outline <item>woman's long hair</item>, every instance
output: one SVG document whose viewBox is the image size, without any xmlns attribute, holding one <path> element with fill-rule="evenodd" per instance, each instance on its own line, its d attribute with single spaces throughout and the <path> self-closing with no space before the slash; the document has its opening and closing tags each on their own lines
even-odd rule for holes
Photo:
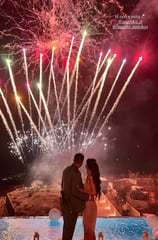
<svg viewBox="0 0 158 240">
<path fill-rule="evenodd" d="M 100 200 L 101 192 L 101 186 L 100 173 L 98 165 L 96 161 L 96 159 L 87 159 L 87 165 L 88 169 L 90 169 L 92 173 L 93 180 L 96 188 L 96 195 Z"/>
</svg>

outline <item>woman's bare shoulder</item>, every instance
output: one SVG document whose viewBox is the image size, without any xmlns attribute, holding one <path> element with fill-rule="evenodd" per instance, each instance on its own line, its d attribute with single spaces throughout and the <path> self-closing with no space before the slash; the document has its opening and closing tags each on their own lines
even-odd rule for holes
<svg viewBox="0 0 158 240">
<path fill-rule="evenodd" d="M 91 175 L 87 177 L 89 178 L 88 179 L 90 183 L 94 183 L 94 181 L 92 175 Z"/>
</svg>

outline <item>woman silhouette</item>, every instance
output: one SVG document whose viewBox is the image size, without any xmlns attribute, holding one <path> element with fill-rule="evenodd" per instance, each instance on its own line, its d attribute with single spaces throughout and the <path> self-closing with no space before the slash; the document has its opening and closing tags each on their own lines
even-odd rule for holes
<svg viewBox="0 0 158 240">
<path fill-rule="evenodd" d="M 98 198 L 100 199 L 101 192 L 101 188 L 100 173 L 98 165 L 96 161 L 96 159 L 87 159 L 86 165 L 87 175 L 86 180 L 84 185 L 84 189 L 80 189 L 80 191 L 84 192 L 88 194 L 89 194 L 89 199 L 86 203 L 86 206 L 84 211 L 83 212 L 83 220 L 84 236 L 84 240 L 96 240 L 95 231 L 96 222 L 97 216 L 97 208 L 96 199 Z"/>
</svg>

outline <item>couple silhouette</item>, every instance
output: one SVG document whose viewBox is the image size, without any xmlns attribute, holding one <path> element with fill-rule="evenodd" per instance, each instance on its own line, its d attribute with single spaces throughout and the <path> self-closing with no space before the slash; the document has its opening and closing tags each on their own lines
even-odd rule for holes
<svg viewBox="0 0 158 240">
<path fill-rule="evenodd" d="M 83 164 L 84 159 L 84 155 L 81 153 L 76 153 L 74 156 L 73 163 L 69 166 L 68 166 L 63 170 L 61 186 L 61 193 L 60 204 L 63 216 L 63 225 L 62 240 L 72 240 L 75 228 L 76 223 L 78 216 L 82 214 L 83 218 L 84 240 L 96 240 L 95 231 L 96 222 L 97 216 L 97 211 L 96 198 L 100 198 L 101 192 L 101 185 L 99 168 L 97 163 L 95 159 L 90 158 L 86 160 L 86 168 L 87 174 L 85 183 L 82 182 L 81 173 L 79 169 Z"/>
</svg>

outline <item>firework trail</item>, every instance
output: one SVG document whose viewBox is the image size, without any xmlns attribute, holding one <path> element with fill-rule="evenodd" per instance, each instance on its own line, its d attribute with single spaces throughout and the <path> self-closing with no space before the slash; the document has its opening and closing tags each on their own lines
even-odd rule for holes
<svg viewBox="0 0 158 240">
<path fill-rule="evenodd" d="M 35 131 L 38 136 L 41 140 L 43 140 L 41 135 L 36 126 L 29 114 L 27 110 L 18 97 L 17 96 L 17 100 L 24 111 L 29 120 Z"/>
<path fill-rule="evenodd" d="M 39 82 L 40 88 L 41 90 L 43 86 L 42 79 L 42 62 L 43 54 L 40 54 L 40 71 Z M 39 91 L 39 111 L 41 112 L 42 105 L 41 100 L 41 95 Z M 40 131 L 40 117 L 38 123 L 39 133 Z"/>
<path fill-rule="evenodd" d="M 71 42 L 69 50 L 68 57 L 66 62 L 66 66 L 63 77 L 62 82 L 61 88 L 59 96 L 59 103 L 61 102 L 61 98 L 63 93 L 64 87 L 66 77 L 67 75 L 67 93 L 68 103 L 69 101 L 69 86 L 68 88 L 69 80 L 69 63 L 71 54 L 74 41 L 74 37 L 73 35 Z M 61 111 L 62 112 L 64 107 L 65 101 L 64 101 Z M 67 118 L 69 118 L 68 113 L 68 109 L 67 112 Z M 55 115 L 56 117 L 56 113 L 55 111 Z M 69 108 L 68 106 L 67 108 Z"/>
<path fill-rule="evenodd" d="M 13 118 L 13 116 L 11 112 L 10 108 L 4 95 L 0 87 L 0 93 L 1 95 L 5 106 L 8 114 L 13 127 L 15 134 L 15 135 L 18 140 L 18 133 L 15 122 Z"/>
<path fill-rule="evenodd" d="M 34 104 L 39 116 L 41 122 L 42 122 L 45 133 L 48 135 L 45 123 L 43 119 L 40 111 L 36 101 L 31 90 L 29 84 L 28 86 L 28 91 L 29 93 L 32 98 Z M 31 114 L 30 117 L 32 118 Z M 31 125 L 31 122 L 30 123 Z"/>
<path fill-rule="evenodd" d="M 84 129 L 86 121 L 88 114 L 88 113 L 90 106 L 93 94 L 94 89 L 96 82 L 97 77 L 98 75 L 100 63 L 101 61 L 102 53 L 101 51 L 99 58 L 95 74 L 92 84 L 92 86 L 90 95 L 89 99 L 88 104 L 85 115 L 82 128 L 82 132 L 84 132 Z"/>
<path fill-rule="evenodd" d="M 98 106 L 100 98 L 101 98 L 101 93 L 102 95 L 103 88 L 106 78 L 107 74 L 112 63 L 116 56 L 116 54 L 113 55 L 115 56 L 111 57 L 113 58 L 109 60 L 104 72 L 103 75 L 100 88 L 99 89 L 98 95 L 93 109 L 92 114 L 90 118 L 90 119 L 87 130 L 88 133 L 89 128 L 92 123 L 95 113 L 96 115 L 96 110 Z"/>
<path fill-rule="evenodd" d="M 23 133 L 25 135 L 24 125 L 21 109 L 19 103 L 17 100 L 17 95 L 18 97 L 17 92 L 16 85 L 14 79 L 12 71 L 10 64 L 10 62 L 8 59 L 7 63 L 9 71 L 11 81 L 15 97 L 17 106 L 20 119 Z"/>
<path fill-rule="evenodd" d="M 26 81 L 28 87 L 29 85 L 29 80 L 28 71 L 27 60 L 26 55 L 26 51 L 27 50 L 23 49 L 24 59 L 24 63 L 25 69 Z M 28 96 L 29 104 L 29 109 L 30 115 L 32 118 L 32 111 L 31 100 L 29 90 L 28 92 Z M 32 137 L 32 145 L 33 143 L 33 132 L 31 124 L 30 126 Z"/>
<path fill-rule="evenodd" d="M 78 112 L 79 114 L 85 105 L 91 105 L 89 104 L 91 100 L 89 101 L 89 99 L 86 103 L 84 102 L 88 99 L 88 95 L 91 90 L 90 99 L 91 99 L 92 95 L 96 92 L 99 87 L 101 81 L 101 77 L 100 80 L 98 82 L 96 88 L 95 85 L 96 80 L 94 78 L 92 83 L 93 84 L 91 84 L 86 93 L 80 104 L 78 108 Z M 111 51 L 111 50 L 112 49 L 108 50 L 101 64 L 100 65 L 98 72 L 99 73 L 103 67 L 106 62 L 107 58 Z M 97 77 L 96 75 L 95 77 Z M 86 122 L 86 119 L 85 120 Z"/>
<path fill-rule="evenodd" d="M 50 126 L 50 128 L 55 139 L 54 128 L 54 127 L 52 123 L 49 111 L 47 106 L 46 101 L 41 88 L 41 84 L 39 87 L 39 93 L 43 103 L 45 110 L 48 122 Z"/>
<path fill-rule="evenodd" d="M 122 96 L 131 80 L 135 72 L 139 65 L 142 60 L 142 56 L 141 58 L 140 56 L 136 64 L 132 70 L 130 74 L 122 88 L 114 103 L 112 107 L 108 113 L 103 123 L 100 128 L 99 132 L 102 131 L 102 130 L 112 114 L 115 110 L 120 101 Z"/>
<path fill-rule="evenodd" d="M 118 80 L 122 70 L 126 61 L 125 58 L 122 62 L 122 63 L 118 72 L 116 76 L 109 92 L 107 98 L 106 96 L 105 102 L 98 117 L 93 129 L 92 134 L 93 136 L 94 131 L 97 126 L 104 111 L 106 107 L 111 96 L 115 86 Z"/>
<path fill-rule="evenodd" d="M 74 105 L 73 110 L 74 108 L 73 113 L 73 119 L 77 118 L 76 117 L 77 102 L 78 88 L 78 81 L 79 67 L 79 59 L 78 59 L 76 68 L 76 72 L 75 87 L 75 94 L 74 101 Z"/>
<path fill-rule="evenodd" d="M 55 48 L 53 46 L 52 51 L 52 53 L 50 65 L 50 69 L 48 83 L 47 95 L 47 99 L 46 102 L 48 106 L 50 96 L 51 84 L 51 80 L 52 74 L 54 77 L 54 72 L 52 67 L 53 63 L 54 55 Z"/>
<path fill-rule="evenodd" d="M 15 140 L 11 130 L 5 117 L 1 110 L 0 111 L 0 115 L 3 121 L 5 127 L 8 133 L 8 134 L 10 137 L 14 145 L 13 147 L 15 150 L 15 152 L 18 156 L 20 160 L 24 163 L 23 160 L 20 149 L 19 149 L 17 144 Z"/>
</svg>

